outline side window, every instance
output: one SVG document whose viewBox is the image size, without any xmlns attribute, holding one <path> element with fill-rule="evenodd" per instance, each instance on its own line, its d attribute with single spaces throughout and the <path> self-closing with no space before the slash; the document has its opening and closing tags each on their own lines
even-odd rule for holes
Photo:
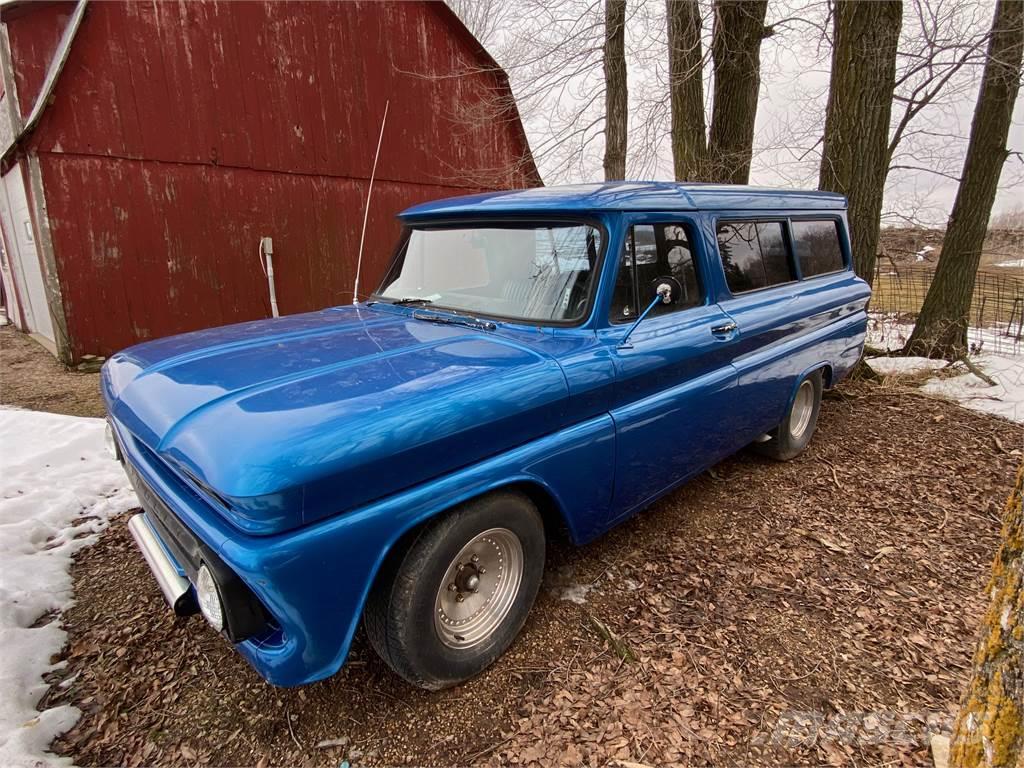
<svg viewBox="0 0 1024 768">
<path fill-rule="evenodd" d="M 833 220 L 797 220 L 791 222 L 791 227 L 796 255 L 799 260 L 802 275 L 806 278 L 843 270 L 845 266 L 841 250 L 837 223 Z"/>
<path fill-rule="evenodd" d="M 667 305 L 659 304 L 652 311 L 650 316 L 662 315 L 701 304 L 703 297 L 695 264 L 688 227 L 679 223 L 634 225 L 628 232 L 613 294 L 610 318 L 614 323 L 634 320 L 648 305 L 653 298 L 660 280 L 674 278 L 673 290 L 677 293 L 676 300 Z"/>
<path fill-rule="evenodd" d="M 610 312 L 610 319 L 614 322 L 624 322 L 633 320 L 638 314 L 636 307 L 635 285 L 633 267 L 632 229 L 629 231 L 618 269 L 616 281 L 614 288 Z"/>
<path fill-rule="evenodd" d="M 790 265 L 781 222 L 721 222 L 716 229 L 720 255 L 730 291 L 735 294 L 793 281 L 794 277 Z"/>
</svg>

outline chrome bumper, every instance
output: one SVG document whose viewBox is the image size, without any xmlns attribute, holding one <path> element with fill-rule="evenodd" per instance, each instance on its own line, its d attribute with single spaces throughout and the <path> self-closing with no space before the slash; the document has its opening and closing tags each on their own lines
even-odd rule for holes
<svg viewBox="0 0 1024 768">
<path fill-rule="evenodd" d="M 180 575 L 157 538 L 143 514 L 138 514 L 129 519 L 128 528 L 153 573 L 162 592 L 171 607 L 177 608 L 179 601 L 190 590 L 190 583 Z"/>
</svg>

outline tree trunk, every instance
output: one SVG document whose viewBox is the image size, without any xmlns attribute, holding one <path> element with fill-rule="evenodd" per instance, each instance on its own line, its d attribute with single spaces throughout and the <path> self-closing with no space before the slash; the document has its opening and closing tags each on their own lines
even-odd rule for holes
<svg viewBox="0 0 1024 768">
<path fill-rule="evenodd" d="M 950 765 L 965 768 L 996 766 L 1008 768 L 1024 766 L 1024 512 L 1022 506 L 1024 487 L 1024 465 L 1018 472 L 1016 484 L 1005 509 L 1001 545 L 994 562 L 986 594 L 991 598 L 989 608 L 984 618 L 974 659 L 974 669 L 955 725 L 950 754 Z"/>
<path fill-rule="evenodd" d="M 873 281 L 884 187 L 887 171 L 887 147 L 895 80 L 896 56 L 902 18 L 902 0 L 880 0 L 876 2 L 860 2 L 856 0 L 837 0 L 834 12 L 834 35 L 830 81 L 819 183 L 819 189 L 838 192 L 847 196 L 851 243 L 855 272 L 869 283 Z"/>
<path fill-rule="evenodd" d="M 671 140 L 675 181 L 701 181 L 707 179 L 707 150 L 705 126 L 700 8 L 696 0 L 666 0 L 669 58 L 669 83 L 671 110 Z"/>
<path fill-rule="evenodd" d="M 626 153 L 628 110 L 628 98 L 624 32 L 626 9 L 626 0 L 606 0 L 605 11 L 605 37 L 603 61 L 605 80 L 606 107 L 604 168 L 605 180 L 623 180 L 626 175 Z"/>
<path fill-rule="evenodd" d="M 1009 154 L 1006 144 L 1019 85 L 1024 47 L 1024 4 L 1019 0 L 999 0 L 996 6 L 986 63 L 972 124 L 970 138 L 960 183 L 948 224 L 938 265 L 913 331 L 905 349 L 908 353 L 953 359 L 966 354 L 968 318 L 977 269 L 1002 167 Z"/>
<path fill-rule="evenodd" d="M 709 153 L 713 180 L 724 183 L 746 184 L 749 178 L 760 78 L 760 55 L 761 41 L 769 32 L 764 25 L 768 0 L 716 0 L 712 48 L 714 75 L 713 110 L 709 141 Z"/>
</svg>

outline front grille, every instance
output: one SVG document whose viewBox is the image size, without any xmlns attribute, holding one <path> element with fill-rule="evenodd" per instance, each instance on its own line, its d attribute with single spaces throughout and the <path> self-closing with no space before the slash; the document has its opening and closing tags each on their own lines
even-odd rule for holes
<svg viewBox="0 0 1024 768">
<path fill-rule="evenodd" d="M 193 582 L 202 560 L 201 543 L 177 517 L 168 506 L 155 492 L 130 462 L 125 462 L 125 469 L 144 510 L 149 514 L 151 522 L 165 545 L 184 570 L 189 579 Z"/>
</svg>

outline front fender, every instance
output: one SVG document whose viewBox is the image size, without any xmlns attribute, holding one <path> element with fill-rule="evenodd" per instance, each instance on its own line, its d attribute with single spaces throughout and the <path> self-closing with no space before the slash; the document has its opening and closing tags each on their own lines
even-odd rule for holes
<svg viewBox="0 0 1024 768">
<path fill-rule="evenodd" d="M 405 534 L 428 519 L 463 502 L 509 484 L 530 483 L 542 487 L 554 501 L 574 541 L 582 544 L 602 532 L 607 524 L 614 466 L 614 427 L 610 416 L 605 414 L 360 509 L 283 535 L 268 537 L 233 536 L 224 540 L 219 552 L 263 602 L 282 630 L 277 642 L 247 640 L 236 647 L 265 679 L 282 687 L 307 683 L 333 675 L 344 663 L 372 583 L 389 552 Z"/>
</svg>

